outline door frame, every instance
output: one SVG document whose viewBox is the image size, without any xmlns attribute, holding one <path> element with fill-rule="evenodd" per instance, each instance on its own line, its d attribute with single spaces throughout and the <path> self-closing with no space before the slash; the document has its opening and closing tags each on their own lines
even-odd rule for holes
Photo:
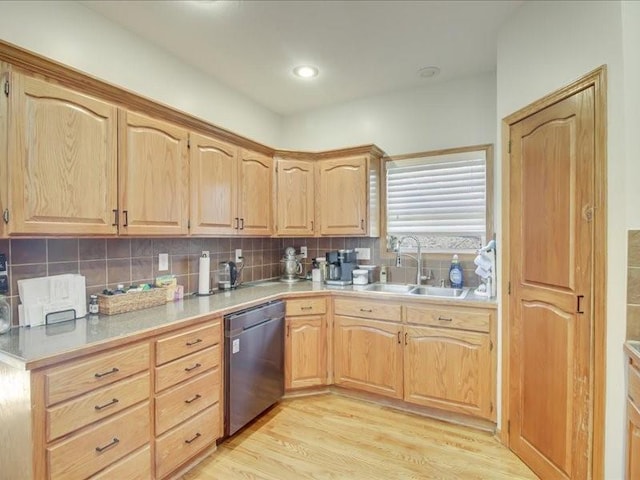
<svg viewBox="0 0 640 480">
<path fill-rule="evenodd" d="M 591 469 L 591 479 L 601 479 L 604 475 L 605 378 L 606 356 L 606 269 L 607 262 L 606 247 L 606 206 L 607 172 L 606 168 L 607 134 L 606 65 L 602 65 L 570 84 L 543 97 L 502 119 L 501 128 L 502 162 L 502 246 L 502 286 L 500 308 L 502 323 L 502 391 L 501 426 L 499 437 L 503 444 L 509 446 L 510 378 L 510 325 L 513 314 L 510 309 L 509 280 L 509 268 L 511 260 L 509 231 L 510 227 L 510 155 L 509 151 L 510 131 L 512 125 L 576 93 L 592 86 L 594 87 L 595 129 L 594 246 L 593 292 L 593 314 L 591 370 L 592 394 Z"/>
</svg>

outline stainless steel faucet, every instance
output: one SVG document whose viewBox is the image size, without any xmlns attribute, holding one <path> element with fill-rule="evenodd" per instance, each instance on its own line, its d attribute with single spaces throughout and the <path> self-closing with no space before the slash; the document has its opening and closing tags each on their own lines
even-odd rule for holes
<svg viewBox="0 0 640 480">
<path fill-rule="evenodd" d="M 417 251 L 416 257 L 417 265 L 416 284 L 419 285 L 421 284 L 422 276 L 422 264 L 421 249 L 421 245 L 419 239 L 415 236 L 411 235 L 407 235 L 400 238 L 397 244 L 397 250 L 399 255 L 400 251 L 400 248 L 403 243 L 405 239 L 410 239 L 414 241 L 416 245 Z"/>
</svg>

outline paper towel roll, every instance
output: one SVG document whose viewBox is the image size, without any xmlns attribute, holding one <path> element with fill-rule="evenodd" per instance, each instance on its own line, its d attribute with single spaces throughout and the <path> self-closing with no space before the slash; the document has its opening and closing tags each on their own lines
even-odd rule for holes
<svg viewBox="0 0 640 480">
<path fill-rule="evenodd" d="M 202 295 L 206 295 L 210 293 L 210 258 L 206 255 L 202 255 L 199 260 L 199 273 L 198 290 L 198 294 Z"/>
</svg>

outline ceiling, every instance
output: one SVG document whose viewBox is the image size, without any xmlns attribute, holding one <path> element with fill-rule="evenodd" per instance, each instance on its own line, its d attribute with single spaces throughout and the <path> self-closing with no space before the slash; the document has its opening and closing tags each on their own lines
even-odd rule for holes
<svg viewBox="0 0 640 480">
<path fill-rule="evenodd" d="M 482 1 L 263 1 L 238 0 L 122 1 L 81 1 L 86 6 L 167 51 L 276 113 L 287 115 L 368 96 L 416 87 L 495 70 L 497 33 L 500 26 L 523 2 L 514 0 Z M 320 75 L 314 79 L 298 79 L 292 73 L 292 68 L 300 64 L 311 64 L 320 68 Z M 436 78 L 421 78 L 417 72 L 420 68 L 434 65 L 442 70 Z"/>
</svg>

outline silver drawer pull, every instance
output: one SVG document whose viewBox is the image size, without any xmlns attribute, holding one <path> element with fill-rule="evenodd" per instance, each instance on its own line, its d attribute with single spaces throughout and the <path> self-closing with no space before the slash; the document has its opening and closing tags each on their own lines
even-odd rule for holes
<svg viewBox="0 0 640 480">
<path fill-rule="evenodd" d="M 101 405 L 97 405 L 94 407 L 96 411 L 100 411 L 104 409 L 105 408 L 112 406 L 118 403 L 119 401 L 118 399 L 114 398 L 111 401 L 105 404 Z"/>
<path fill-rule="evenodd" d="M 119 372 L 119 370 L 116 366 L 109 371 L 101 373 L 95 373 L 95 378 L 100 378 Z"/>
<path fill-rule="evenodd" d="M 110 448 L 118 444 L 121 441 L 116 437 L 114 437 L 112 441 L 108 444 L 102 447 L 96 447 L 95 450 L 99 453 L 101 453 Z"/>
<path fill-rule="evenodd" d="M 372 309 L 368 309 L 360 308 L 360 310 L 361 312 L 372 313 Z"/>
<path fill-rule="evenodd" d="M 452 320 L 452 318 L 448 318 L 440 316 L 438 318 L 439 321 L 444 321 L 451 322 Z"/>
<path fill-rule="evenodd" d="M 186 346 L 192 346 L 201 343 L 203 340 L 199 338 L 193 341 L 187 342 L 186 341 Z"/>
<path fill-rule="evenodd" d="M 186 445 L 187 444 L 190 444 L 196 440 L 200 437 L 201 437 L 201 435 L 200 433 L 196 433 L 195 436 L 190 439 L 185 440 Z"/>
<path fill-rule="evenodd" d="M 190 399 L 185 400 L 185 403 L 190 404 L 195 401 L 201 398 L 201 396 L 200 394 L 196 394 L 195 396 Z"/>
<path fill-rule="evenodd" d="M 189 372 L 194 370 L 202 366 L 200 363 L 196 363 L 195 365 L 191 367 L 187 367 L 183 370 L 185 370 L 185 372 Z"/>
</svg>

